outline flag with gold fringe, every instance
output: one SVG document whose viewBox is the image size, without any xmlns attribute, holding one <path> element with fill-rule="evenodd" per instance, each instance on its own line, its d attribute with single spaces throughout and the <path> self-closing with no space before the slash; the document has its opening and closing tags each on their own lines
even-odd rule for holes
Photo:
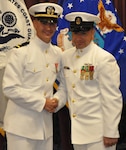
<svg viewBox="0 0 126 150">
<path fill-rule="evenodd" d="M 6 149 L 6 143 L 5 132 L 3 128 L 3 119 L 7 103 L 7 100 L 3 94 L 2 89 L 2 80 L 4 72 L 8 59 L 9 56 L 11 52 L 11 49 L 16 46 L 28 41 L 33 38 L 35 33 L 31 18 L 29 14 L 26 6 L 24 0 L 0 0 L 0 150 Z"/>
<path fill-rule="evenodd" d="M 126 39 L 124 35 L 124 30 L 121 25 L 120 19 L 119 19 L 117 11 L 114 6 L 112 0 L 65 0 L 63 4 L 64 11 L 59 20 L 56 34 L 55 34 L 53 39 L 53 43 L 59 45 L 61 48 L 66 49 L 71 46 L 71 34 L 69 31 L 69 22 L 65 20 L 65 18 L 64 16 L 68 13 L 77 11 L 82 12 L 86 12 L 94 14 L 100 17 L 100 23 L 96 25 L 96 31 L 95 35 L 94 40 L 98 45 L 109 52 L 113 55 L 114 55 L 117 60 L 122 56 L 120 55 L 125 55 L 126 53 L 126 46 L 125 48 Z"/>
</svg>

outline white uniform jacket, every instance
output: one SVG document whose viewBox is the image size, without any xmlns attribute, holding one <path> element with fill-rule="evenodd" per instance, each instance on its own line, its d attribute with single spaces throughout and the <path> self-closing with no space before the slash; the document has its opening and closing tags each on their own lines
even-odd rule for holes
<svg viewBox="0 0 126 150">
<path fill-rule="evenodd" d="M 122 107 L 122 97 L 119 89 L 120 81 L 120 77 L 119 68 L 114 58 L 111 54 L 106 51 L 102 49 L 92 42 L 91 42 L 89 46 L 81 50 L 78 50 L 74 47 L 70 49 L 65 51 L 63 55 L 63 68 L 68 94 L 68 100 L 70 112 L 71 120 L 71 126 L 72 144 L 85 144 L 94 142 L 102 140 L 103 136 L 108 137 L 119 137 L 118 128 L 118 124 L 120 120 L 121 111 Z M 58 93 L 55 95 L 58 97 Z"/>
<path fill-rule="evenodd" d="M 46 44 L 36 37 L 36 38 L 31 41 L 29 45 L 20 48 L 13 51 L 10 59 L 7 65 L 4 76 L 3 81 L 3 91 L 6 96 L 9 97 L 9 101 L 7 107 L 6 113 L 4 119 L 4 126 L 5 130 L 11 133 L 21 136 L 33 139 L 45 139 L 52 136 L 52 114 L 43 109 L 45 104 L 46 97 L 53 97 L 53 84 L 60 70 L 62 50 L 56 46 L 54 46 L 50 43 Z"/>
</svg>

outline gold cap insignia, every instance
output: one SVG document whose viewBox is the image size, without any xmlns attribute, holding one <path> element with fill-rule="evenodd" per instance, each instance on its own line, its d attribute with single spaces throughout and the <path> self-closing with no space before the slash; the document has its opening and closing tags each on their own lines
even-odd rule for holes
<svg viewBox="0 0 126 150">
<path fill-rule="evenodd" d="M 75 19 L 75 23 L 76 25 L 80 25 L 82 22 L 82 18 L 80 17 L 76 17 Z"/>
<path fill-rule="evenodd" d="M 46 13 L 49 15 L 54 15 L 55 11 L 55 8 L 52 6 L 48 6 L 46 9 Z"/>
</svg>

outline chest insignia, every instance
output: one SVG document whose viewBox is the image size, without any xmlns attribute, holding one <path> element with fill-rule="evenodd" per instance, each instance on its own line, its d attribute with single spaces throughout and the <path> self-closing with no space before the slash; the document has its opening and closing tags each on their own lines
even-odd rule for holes
<svg viewBox="0 0 126 150">
<path fill-rule="evenodd" d="M 94 66 L 90 64 L 83 64 L 85 65 L 81 67 L 80 74 L 80 79 L 83 80 L 93 80 L 94 70 Z"/>
</svg>

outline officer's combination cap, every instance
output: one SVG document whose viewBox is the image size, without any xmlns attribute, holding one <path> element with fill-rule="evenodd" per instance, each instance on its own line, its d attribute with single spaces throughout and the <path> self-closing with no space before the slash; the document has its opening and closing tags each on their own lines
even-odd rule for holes
<svg viewBox="0 0 126 150">
<path fill-rule="evenodd" d="M 70 30 L 73 32 L 82 32 L 84 33 L 88 31 L 94 27 L 94 24 L 98 24 L 100 22 L 100 18 L 97 16 L 96 15 L 84 12 L 73 12 L 71 13 L 70 13 L 65 16 L 66 20 L 68 20 L 70 23 Z"/>
<path fill-rule="evenodd" d="M 62 13 L 63 12 L 63 8 L 59 5 L 54 3 L 50 3 L 46 2 L 48 3 L 39 3 L 34 5 L 29 8 L 29 11 L 30 15 L 31 15 L 39 20 L 43 23 L 57 23 L 57 20 Z"/>
</svg>

